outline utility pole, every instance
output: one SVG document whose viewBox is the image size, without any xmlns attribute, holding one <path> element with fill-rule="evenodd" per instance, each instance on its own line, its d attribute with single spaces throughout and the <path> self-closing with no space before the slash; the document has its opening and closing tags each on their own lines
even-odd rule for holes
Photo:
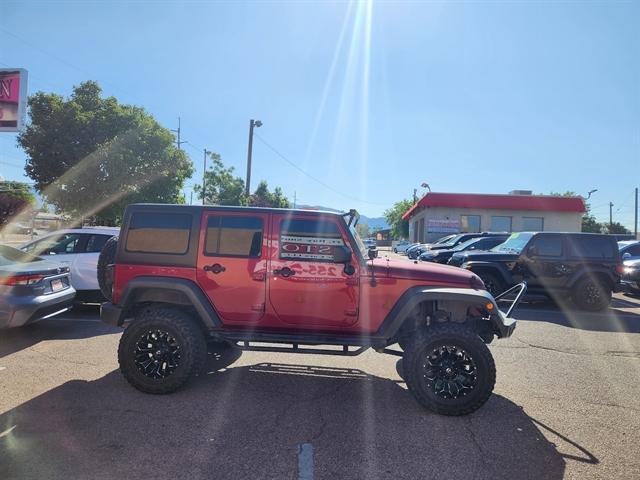
<svg viewBox="0 0 640 480">
<path fill-rule="evenodd" d="M 636 241 L 638 238 L 638 187 L 636 187 L 635 190 L 635 199 L 634 220 L 634 234 Z"/>
<path fill-rule="evenodd" d="M 610 227 L 610 231 L 613 223 L 612 218 L 612 209 L 614 205 L 613 202 L 609 202 L 610 214 L 610 223 L 609 221 Z"/>
<path fill-rule="evenodd" d="M 170 131 L 177 133 L 177 139 L 176 143 L 178 150 L 181 150 L 181 144 L 184 143 L 188 143 L 185 141 L 181 141 L 181 120 L 179 116 L 178 119 L 178 126 L 177 130 L 171 129 Z"/>
<path fill-rule="evenodd" d="M 190 205 L 194 204 L 193 203 L 193 191 L 192 189 L 190 196 Z"/>
<path fill-rule="evenodd" d="M 417 200 L 417 188 L 414 188 L 413 193 L 413 203 L 415 204 Z"/>
<path fill-rule="evenodd" d="M 250 194 L 251 166 L 252 156 L 253 135 L 254 127 L 258 128 L 262 126 L 262 122 L 259 120 L 255 121 L 251 118 L 250 123 L 247 159 L 247 172 L 246 177 L 245 192 L 248 197 Z"/>
<path fill-rule="evenodd" d="M 205 148 L 204 150 L 203 165 L 203 172 L 202 187 L 203 197 L 202 201 L 202 205 L 205 205 L 206 195 L 206 189 L 205 191 L 206 183 L 206 171 L 207 155 L 213 152 L 209 151 Z"/>
<path fill-rule="evenodd" d="M 295 210 L 296 206 L 297 196 L 297 192 L 295 191 L 294 190 L 294 196 L 293 207 Z"/>
</svg>

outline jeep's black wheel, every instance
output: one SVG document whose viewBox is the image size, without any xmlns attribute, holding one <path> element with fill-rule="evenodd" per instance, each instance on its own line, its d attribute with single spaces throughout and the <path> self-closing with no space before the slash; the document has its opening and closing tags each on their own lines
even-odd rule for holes
<svg viewBox="0 0 640 480">
<path fill-rule="evenodd" d="M 489 350 L 476 333 L 460 325 L 446 323 L 429 328 L 416 334 L 408 345 L 403 358 L 403 374 L 409 390 L 423 407 L 443 415 L 464 415 L 475 411 L 487 401 L 493 391 L 496 376 L 495 363 Z"/>
<path fill-rule="evenodd" d="M 486 290 L 494 297 L 505 291 L 506 288 L 504 282 L 496 275 L 492 273 L 484 272 L 479 272 L 478 275 L 481 279 L 485 285 Z"/>
<path fill-rule="evenodd" d="M 160 394 L 170 393 L 178 389 L 194 375 L 202 370 L 207 354 L 207 345 L 203 334 L 190 316 L 183 312 L 168 308 L 147 308 L 138 315 L 131 325 L 126 328 L 121 338 L 118 351 L 118 358 L 121 371 L 129 383 L 139 390 L 147 393 Z"/>
<path fill-rule="evenodd" d="M 100 253 L 97 266 L 97 275 L 99 287 L 102 294 L 107 300 L 112 301 L 112 293 L 113 277 L 112 266 L 115 262 L 115 258 L 118 241 L 118 237 L 115 236 L 107 240 Z"/>
<path fill-rule="evenodd" d="M 573 289 L 572 295 L 572 299 L 577 306 L 581 309 L 589 311 L 600 311 L 606 309 L 611 300 L 612 292 L 611 288 L 605 285 L 596 277 L 589 276 L 577 282 Z"/>
</svg>

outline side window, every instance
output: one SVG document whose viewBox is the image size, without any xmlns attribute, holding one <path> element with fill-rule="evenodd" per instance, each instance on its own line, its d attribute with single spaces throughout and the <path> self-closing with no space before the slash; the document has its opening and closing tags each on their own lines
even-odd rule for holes
<svg viewBox="0 0 640 480">
<path fill-rule="evenodd" d="M 64 234 L 45 238 L 36 242 L 25 249 L 27 251 L 36 255 L 55 255 L 77 253 L 80 244 L 81 236 L 80 234 Z"/>
<path fill-rule="evenodd" d="M 333 221 L 318 219 L 283 219 L 280 224 L 279 259 L 293 259 L 305 261 L 333 261 L 333 251 L 335 247 L 344 245 L 343 236 L 337 224 Z"/>
<path fill-rule="evenodd" d="M 625 252 L 627 252 L 631 254 L 633 256 L 640 256 L 640 244 L 635 244 L 626 249 Z"/>
<path fill-rule="evenodd" d="M 205 242 L 205 255 L 210 255 L 252 257 L 260 257 L 261 253 L 263 233 L 263 219 L 258 217 L 234 216 L 209 216 L 207 222 L 207 228 Z"/>
<path fill-rule="evenodd" d="M 535 248 L 535 256 L 548 257 L 558 257 L 562 256 L 562 238 L 558 236 L 548 236 L 539 236 L 534 239 L 531 245 Z"/>
<path fill-rule="evenodd" d="M 616 254 L 615 249 L 615 244 L 609 239 L 605 237 L 589 236 L 582 237 L 578 235 L 568 238 L 570 246 L 570 252 L 572 256 L 584 258 L 614 258 Z"/>
<path fill-rule="evenodd" d="M 187 214 L 181 214 L 146 212 L 140 212 L 132 215 L 129 225 L 125 246 L 126 251 L 130 252 L 176 254 L 185 254 L 188 250 L 192 216 Z"/>
<path fill-rule="evenodd" d="M 90 253 L 101 252 L 105 244 L 110 237 L 111 239 L 111 235 L 94 234 L 89 236 L 86 247 L 85 252 Z"/>
</svg>

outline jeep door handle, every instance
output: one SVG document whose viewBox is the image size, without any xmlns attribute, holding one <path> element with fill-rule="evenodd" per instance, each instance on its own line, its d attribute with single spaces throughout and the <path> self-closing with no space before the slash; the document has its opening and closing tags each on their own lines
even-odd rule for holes
<svg viewBox="0 0 640 480">
<path fill-rule="evenodd" d="M 218 274 L 227 270 L 226 269 L 225 267 L 217 263 L 216 263 L 212 265 L 205 265 L 202 269 L 206 272 L 211 272 L 214 274 Z"/>
<path fill-rule="evenodd" d="M 280 269 L 274 269 L 273 272 L 274 275 L 279 275 L 285 278 L 289 277 L 290 276 L 295 275 L 295 271 L 291 269 L 288 267 L 284 267 Z"/>
</svg>

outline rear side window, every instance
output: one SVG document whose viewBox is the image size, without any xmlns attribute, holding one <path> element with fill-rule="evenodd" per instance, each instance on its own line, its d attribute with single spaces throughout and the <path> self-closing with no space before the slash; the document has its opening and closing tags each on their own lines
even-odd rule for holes
<svg viewBox="0 0 640 480">
<path fill-rule="evenodd" d="M 205 255 L 237 256 L 246 257 L 260 257 L 262 244 L 263 230 L 263 221 L 261 217 L 231 216 L 209 216 L 207 222 L 207 228 L 205 242 Z"/>
<path fill-rule="evenodd" d="M 184 254 L 188 252 L 192 215 L 167 213 L 144 212 L 144 213 L 133 213 L 129 226 L 125 247 L 128 252 L 174 254 Z"/>
<path fill-rule="evenodd" d="M 333 261 L 333 251 L 335 247 L 344 245 L 343 236 L 337 224 L 331 221 L 318 219 L 283 219 L 280 225 L 280 245 L 279 258 L 284 259 L 295 259 L 305 261 Z"/>
<path fill-rule="evenodd" d="M 576 257 L 584 258 L 603 259 L 601 258 L 611 259 L 615 258 L 617 254 L 616 244 L 607 237 L 585 236 L 573 236 L 568 238 L 570 255 Z"/>
<path fill-rule="evenodd" d="M 101 252 L 103 247 L 108 239 L 112 237 L 109 235 L 105 235 L 97 234 L 95 235 L 90 235 L 87 243 L 85 251 L 89 253 Z"/>
</svg>

